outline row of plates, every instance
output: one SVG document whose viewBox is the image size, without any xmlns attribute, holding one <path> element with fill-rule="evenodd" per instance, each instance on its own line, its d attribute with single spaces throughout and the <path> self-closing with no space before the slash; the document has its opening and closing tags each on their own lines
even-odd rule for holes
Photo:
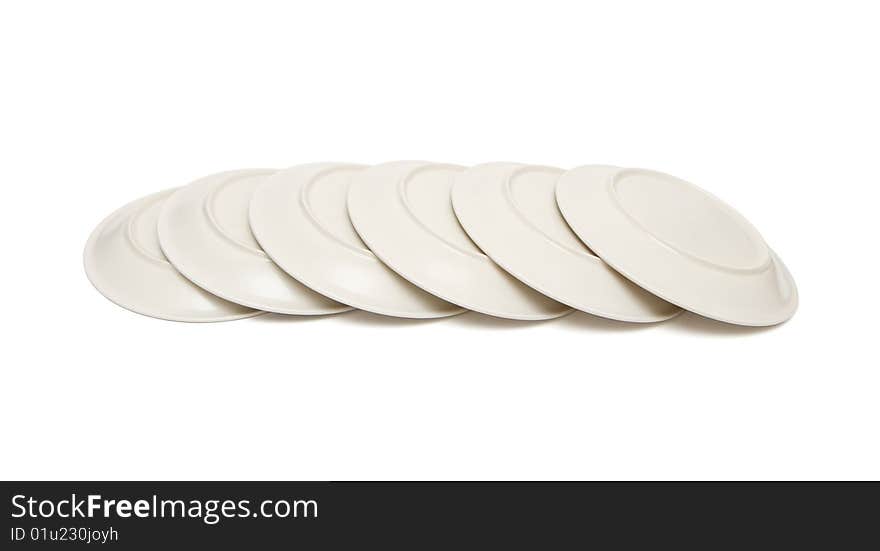
<svg viewBox="0 0 880 551">
<path fill-rule="evenodd" d="M 236 170 L 208 176 L 181 188 L 163 191 L 128 203 L 105 219 L 93 232 L 84 251 L 85 270 L 95 287 L 114 303 L 139 313 L 177 321 L 219 321 L 249 317 L 265 311 L 297 315 L 333 314 L 357 308 L 384 315 L 413 318 L 445 317 L 471 310 L 509 319 L 538 320 L 563 316 L 574 309 L 625 322 L 654 322 L 669 319 L 684 309 L 724 322 L 752 326 L 773 325 L 789 319 L 797 308 L 797 290 L 789 272 L 749 221 L 714 196 L 675 177 L 648 170 L 592 165 L 569 170 L 512 163 L 490 163 L 470 167 L 414 161 L 369 166 L 335 163 L 304 164 L 284 170 Z"/>
</svg>

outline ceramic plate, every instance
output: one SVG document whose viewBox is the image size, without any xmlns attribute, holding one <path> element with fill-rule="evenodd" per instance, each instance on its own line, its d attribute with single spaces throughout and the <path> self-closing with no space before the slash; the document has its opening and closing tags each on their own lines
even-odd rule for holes
<svg viewBox="0 0 880 551">
<path fill-rule="evenodd" d="M 471 179 L 463 167 L 414 161 L 381 164 L 356 174 L 348 196 L 349 215 L 358 233 L 376 255 L 403 277 L 429 292 L 468 309 L 499 317 L 524 320 L 534 320 L 554 318 L 568 313 L 570 309 L 518 281 L 498 266 L 475 245 L 461 227 L 453 211 L 450 193 L 454 180 L 463 177 L 458 185 L 471 186 Z"/>
<path fill-rule="evenodd" d="M 361 240 L 350 221 L 346 205 L 346 198 L 352 177 L 363 170 L 363 166 L 332 163 L 322 163 L 294 167 L 275 174 L 256 190 L 250 203 L 250 224 L 256 239 L 273 260 L 290 275 L 319 293 L 343 303 L 375 313 L 406 318 L 437 318 L 462 313 L 462 309 L 430 294 L 403 279 L 378 259 Z"/>
<path fill-rule="evenodd" d="M 459 178 L 452 192 L 452 201 L 456 215 L 469 236 L 494 261 L 519 280 L 542 293 L 570 306 L 589 313 L 617 320 L 633 322 L 653 322 L 667 319 L 679 313 L 680 309 L 633 284 L 612 269 L 594 254 L 577 238 L 563 218 L 556 203 L 555 192 L 556 181 L 565 171 L 556 168 L 508 163 L 495 163 L 473 167 Z"/>
<path fill-rule="evenodd" d="M 196 286 L 184 277 L 168 262 L 159 245 L 157 230 L 157 221 L 162 204 L 176 190 L 167 190 L 131 202 L 107 217 L 91 234 L 84 251 L 84 263 L 87 276 L 99 292 L 118 305 L 135 312 L 157 318 L 175 321 L 200 322 L 224 321 L 254 316 L 261 312 L 221 299 Z"/>
<path fill-rule="evenodd" d="M 782 262 L 767 245 L 756 229 L 736 211 L 705 191 L 676 177 L 648 170 L 585 166 L 567 172 L 558 180 L 556 192 L 558 204 L 565 219 L 575 232 L 591 249 L 616 270 L 641 287 L 672 303 L 706 317 L 739 325 L 760 326 L 778 324 L 790 318 L 797 308 L 798 296 L 794 281 Z"/>
<path fill-rule="evenodd" d="M 317 293 L 292 278 L 271 261 L 254 238 L 248 223 L 248 214 L 250 199 L 254 191 L 274 170 L 251 169 L 219 173 L 198 180 L 174 193 L 164 204 L 158 222 L 158 232 L 161 247 L 170 262 L 186 277 L 209 292 L 233 302 L 262 310 L 285 314 L 310 315 L 330 314 L 351 310 L 351 307 L 339 303 Z"/>
</svg>

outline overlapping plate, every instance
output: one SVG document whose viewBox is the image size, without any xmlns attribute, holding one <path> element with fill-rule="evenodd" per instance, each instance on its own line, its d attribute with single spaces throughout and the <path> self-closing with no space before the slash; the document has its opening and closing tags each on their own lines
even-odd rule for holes
<svg viewBox="0 0 880 551">
<path fill-rule="evenodd" d="M 223 321 L 253 316 L 265 311 L 294 315 L 331 314 L 358 308 L 378 314 L 409 318 L 449 317 L 467 310 L 515 320 L 548 320 L 576 310 L 624 322 L 659 322 L 673 317 L 683 309 L 726 323 L 750 326 L 774 325 L 788 320 L 797 309 L 798 291 L 785 265 L 746 219 L 715 196 L 674 176 L 648 170 L 588 164 L 571 170 L 511 163 L 491 163 L 469 167 L 418 161 L 399 161 L 370 167 L 339 163 L 316 163 L 280 170 L 246 169 L 209 175 L 179 189 L 160 192 L 129 203 L 106 218 L 91 234 L 84 252 L 85 271 L 96 288 L 110 300 L 130 310 L 153 317 L 179 321 Z"/>
</svg>

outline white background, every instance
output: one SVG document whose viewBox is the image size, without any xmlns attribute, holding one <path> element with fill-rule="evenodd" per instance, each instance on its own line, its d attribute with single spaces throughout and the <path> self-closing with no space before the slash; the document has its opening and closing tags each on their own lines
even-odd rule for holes
<svg viewBox="0 0 880 551">
<path fill-rule="evenodd" d="M 703 479 L 880 478 L 878 374 L 876 352 L 879 106 L 877 11 L 871 2 L 472 2 L 462 2 L 4 2 L 0 8 L 0 128 L 5 311 L 2 352 L 0 479 Z M 654 168 L 693 181 L 728 201 L 753 222 L 785 261 L 798 283 L 802 307 L 791 322 L 771 330 L 736 329 L 689 315 L 651 327 L 632 327 L 579 315 L 544 323 L 503 322 L 474 314 L 428 323 L 355 313 L 319 319 L 261 318 L 214 325 L 162 322 L 127 312 L 97 294 L 85 277 L 80 256 L 89 233 L 102 218 L 129 200 L 221 170 L 335 160 L 369 163 L 414 158 L 467 164 L 506 160 L 562 166 L 603 163 Z"/>
</svg>

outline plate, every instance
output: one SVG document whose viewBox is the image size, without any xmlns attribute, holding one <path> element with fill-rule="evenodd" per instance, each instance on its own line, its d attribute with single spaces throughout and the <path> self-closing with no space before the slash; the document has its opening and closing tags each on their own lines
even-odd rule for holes
<svg viewBox="0 0 880 551">
<path fill-rule="evenodd" d="M 794 314 L 798 303 L 797 288 L 788 270 L 754 227 L 740 214 L 717 198 L 692 184 L 670 175 L 642 169 L 584 166 L 568 172 L 559 179 L 556 190 L 558 204 L 565 219 L 579 237 L 598 255 L 616 270 L 641 287 L 674 304 L 706 317 L 738 325 L 767 326 L 784 322 Z"/>
<path fill-rule="evenodd" d="M 671 318 L 680 312 L 679 308 L 647 292 L 621 276 L 587 248 L 573 232 L 563 218 L 556 203 L 555 193 L 556 181 L 565 172 L 557 168 L 509 163 L 494 163 L 473 167 L 460 177 L 452 191 L 452 201 L 455 212 L 464 229 L 482 251 L 509 273 L 532 288 L 569 306 L 599 316 L 627 322 L 655 322 Z"/>
<path fill-rule="evenodd" d="M 349 215 L 360 237 L 379 258 L 407 280 L 433 294 L 462 307 L 498 317 L 522 320 L 538 320 L 559 317 L 569 312 L 570 308 L 553 300 L 518 281 L 498 266 L 473 243 L 460 225 L 453 210 L 450 192 L 453 184 L 467 186 L 472 184 L 472 173 L 459 166 L 418 161 L 405 161 L 378 165 L 365 170 L 355 176 L 348 195 Z"/>
<path fill-rule="evenodd" d="M 269 178 L 255 192 L 250 203 L 250 224 L 257 241 L 274 261 L 289 274 L 308 287 L 339 302 L 375 313 L 406 318 L 438 318 L 462 313 L 462 309 L 430 294 L 403 279 L 379 260 L 362 241 L 352 225 L 347 212 L 346 197 L 353 176 L 363 170 L 363 166 L 334 163 L 320 163 L 294 167 L 277 173 Z"/>
<path fill-rule="evenodd" d="M 157 233 L 157 221 L 163 204 L 176 190 L 172 189 L 150 195 L 129 203 L 113 213 L 100 223 L 90 236 L 84 251 L 84 264 L 87 276 L 98 291 L 114 303 L 136 313 L 167 320 L 193 322 L 209 322 L 239 319 L 257 315 L 261 312 L 222 299 L 199 288 L 184 277 L 170 264 L 160 248 Z"/>
<path fill-rule="evenodd" d="M 330 314 L 351 310 L 350 306 L 343 305 L 317 293 L 290 277 L 267 256 L 253 236 L 248 223 L 249 202 L 254 191 L 274 170 L 251 169 L 224 172 L 202 178 L 179 190 L 166 200 L 158 219 L 158 232 L 160 244 L 167 258 L 182 274 L 200 287 L 227 300 L 253 308 L 283 314 L 310 315 Z"/>
</svg>

